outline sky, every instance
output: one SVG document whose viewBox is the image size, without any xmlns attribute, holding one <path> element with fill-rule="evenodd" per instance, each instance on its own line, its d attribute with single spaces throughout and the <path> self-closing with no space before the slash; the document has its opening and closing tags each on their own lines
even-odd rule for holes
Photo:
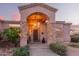
<svg viewBox="0 0 79 59">
<path fill-rule="evenodd" d="M 58 21 L 65 21 L 71 23 L 75 25 L 79 25 L 79 3 L 50 3 L 46 4 L 57 9 L 59 10 L 56 12 L 56 18 L 54 18 Z M 25 4 L 21 3 L 23 4 L 19 3 L 0 3 L 0 19 L 7 20 L 20 20 L 20 16 L 18 8 L 18 6 L 25 5 L 28 3 Z"/>
</svg>

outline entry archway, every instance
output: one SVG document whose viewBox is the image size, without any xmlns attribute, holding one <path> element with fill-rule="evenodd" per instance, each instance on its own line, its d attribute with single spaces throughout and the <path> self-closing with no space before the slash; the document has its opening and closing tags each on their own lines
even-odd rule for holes
<svg viewBox="0 0 79 59">
<path fill-rule="evenodd" d="M 43 38 L 44 39 L 46 40 L 46 36 L 45 38 L 46 32 L 45 34 L 46 30 L 46 22 L 45 24 L 46 20 L 48 20 L 47 14 L 46 16 L 44 13 L 39 12 L 36 12 L 32 13 L 32 14 L 28 16 L 27 20 L 28 32 L 28 41 L 33 42 L 41 42 Z M 43 34 L 42 35 L 42 33 L 43 33 Z M 29 40 L 29 38 L 30 38 L 30 39 Z"/>
</svg>

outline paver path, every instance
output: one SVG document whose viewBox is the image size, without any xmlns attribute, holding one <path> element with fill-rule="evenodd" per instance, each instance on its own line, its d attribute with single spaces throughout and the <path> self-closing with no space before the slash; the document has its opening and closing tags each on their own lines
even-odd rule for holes
<svg viewBox="0 0 79 59">
<path fill-rule="evenodd" d="M 30 44 L 30 52 L 31 56 L 58 56 L 56 53 L 52 52 L 46 44 Z"/>
</svg>

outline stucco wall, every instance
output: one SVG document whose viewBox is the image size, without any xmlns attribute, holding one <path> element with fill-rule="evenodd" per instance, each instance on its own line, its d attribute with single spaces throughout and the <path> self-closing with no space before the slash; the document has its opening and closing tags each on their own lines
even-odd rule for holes
<svg viewBox="0 0 79 59">
<path fill-rule="evenodd" d="M 9 23 L 6 23 L 0 22 L 0 31 L 2 31 L 7 28 L 9 28 Z"/>
</svg>

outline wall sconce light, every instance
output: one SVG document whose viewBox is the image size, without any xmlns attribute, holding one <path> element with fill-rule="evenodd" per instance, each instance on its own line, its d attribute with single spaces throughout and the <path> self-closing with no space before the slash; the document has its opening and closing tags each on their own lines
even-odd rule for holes
<svg viewBox="0 0 79 59">
<path fill-rule="evenodd" d="M 47 23 L 48 23 L 48 20 L 44 21 Z"/>
</svg>

